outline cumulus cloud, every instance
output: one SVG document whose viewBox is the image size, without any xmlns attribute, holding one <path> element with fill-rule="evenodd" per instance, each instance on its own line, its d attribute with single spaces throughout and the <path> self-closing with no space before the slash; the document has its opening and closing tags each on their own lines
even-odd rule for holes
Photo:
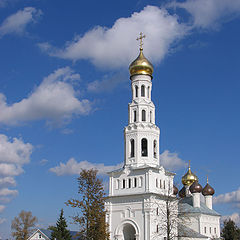
<svg viewBox="0 0 240 240">
<path fill-rule="evenodd" d="M 178 7 L 184 9 L 190 13 L 192 17 L 192 23 L 193 27 L 207 28 L 211 28 L 218 27 L 222 22 L 230 20 L 240 14 L 240 0 L 189 0 L 182 2 L 178 2 L 176 1 L 172 3 L 170 3 L 170 6 Z"/>
<path fill-rule="evenodd" d="M 28 97 L 23 99 L 19 102 L 13 103 L 12 105 L 8 105 L 6 101 L 6 97 L 0 93 L 0 123 L 7 125 L 15 125 L 29 121 L 36 120 L 47 120 L 51 122 L 62 123 L 68 121 L 75 115 L 85 115 L 89 113 L 91 109 L 92 105 L 90 101 L 86 99 L 79 100 L 77 97 L 78 93 L 74 88 L 74 81 L 79 80 L 80 78 L 79 74 L 74 73 L 73 70 L 68 67 L 60 68 L 55 71 L 51 74 L 45 78 L 44 78 L 42 82 Z"/>
<path fill-rule="evenodd" d="M 74 158 L 70 158 L 66 163 L 62 163 L 62 161 L 58 166 L 51 168 L 50 167 L 50 171 L 54 173 L 58 176 L 69 175 L 76 175 L 80 173 L 81 169 L 97 169 L 99 175 L 104 175 L 108 172 L 121 168 L 123 164 L 122 164 L 107 166 L 101 163 L 99 164 L 91 163 L 87 161 L 83 161 L 77 162 Z"/>
<path fill-rule="evenodd" d="M 4 20 L 0 26 L 0 37 L 3 37 L 4 35 L 11 34 L 20 34 L 24 33 L 28 24 L 36 22 L 38 18 L 42 13 L 41 10 L 37 10 L 36 8 L 30 7 L 26 7 L 22 10 L 20 10 L 14 14 L 11 15 Z M 2 6 L 4 5 L 6 1 L 2 1 Z M 1 1 L 0 4 L 1 6 Z"/>
<path fill-rule="evenodd" d="M 6 136 L 7 135 L 0 134 L 0 203 L 7 203 L 14 197 L 19 193 L 16 189 L 11 189 L 8 187 L 16 187 L 16 182 L 14 176 L 20 175 L 23 171 L 23 165 L 29 163 L 31 154 L 33 150 L 33 146 L 29 143 L 24 143 L 22 139 L 15 138 L 11 139 Z M 0 212 L 4 210 L 5 206 L 0 204 Z M 1 225 L 1 218 L 0 223 Z"/>
<path fill-rule="evenodd" d="M 180 158 L 179 157 L 177 153 L 172 153 L 168 150 L 165 150 L 164 152 L 160 154 L 160 164 L 167 169 L 171 171 L 177 170 L 182 168 L 186 166 L 188 164 L 185 161 Z"/>
<path fill-rule="evenodd" d="M 240 217 L 239 213 L 234 213 L 231 215 L 222 216 L 221 220 L 224 221 L 230 219 L 235 222 L 235 224 L 239 226 L 240 228 Z"/>
<path fill-rule="evenodd" d="M 77 36 L 70 42 L 69 42 L 61 49 L 52 46 L 48 43 L 43 43 L 39 44 L 39 47 L 50 55 L 60 58 L 74 60 L 85 59 L 89 60 L 94 64 L 99 67 L 115 68 L 124 67 L 136 56 L 137 51 L 136 36 L 138 36 L 140 32 L 144 32 L 146 34 L 147 38 L 144 45 L 144 51 L 147 56 L 151 57 L 151 60 L 156 62 L 161 61 L 168 52 L 170 47 L 177 41 L 185 36 L 188 31 L 186 25 L 179 23 L 177 15 L 171 15 L 164 9 L 159 8 L 155 6 L 146 6 L 142 11 L 133 13 L 129 18 L 119 18 L 111 28 L 98 26 L 87 32 L 82 36 Z"/>
<path fill-rule="evenodd" d="M 219 195 L 219 196 L 214 197 L 214 203 L 230 203 L 240 208 L 240 187 L 238 190 L 231 192 Z"/>
</svg>

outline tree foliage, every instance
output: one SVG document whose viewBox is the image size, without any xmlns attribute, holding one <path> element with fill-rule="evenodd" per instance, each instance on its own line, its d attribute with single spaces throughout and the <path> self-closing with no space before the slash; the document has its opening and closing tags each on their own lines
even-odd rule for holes
<svg viewBox="0 0 240 240">
<path fill-rule="evenodd" d="M 75 223 L 78 223 L 80 226 L 80 231 L 82 239 L 93 240 L 91 239 L 98 240 L 103 240 L 108 239 L 109 235 L 108 236 L 107 225 L 105 221 L 105 205 L 104 207 L 105 199 L 105 194 L 102 182 L 97 176 L 97 170 L 92 169 L 88 170 L 83 169 L 80 173 L 80 175 L 78 178 L 78 192 L 81 200 L 76 199 L 72 199 L 68 200 L 66 204 L 71 207 L 80 209 L 80 213 L 76 216 L 73 217 Z"/>
<path fill-rule="evenodd" d="M 12 236 L 15 237 L 16 240 L 27 240 L 33 232 L 34 230 L 35 224 L 37 223 L 37 219 L 34 215 L 33 217 L 31 211 L 26 211 L 22 210 L 17 217 L 15 217 L 12 221 L 11 227 L 12 231 Z"/>
<path fill-rule="evenodd" d="M 221 235 L 225 240 L 239 240 L 240 238 L 240 229 L 236 226 L 235 222 L 230 219 L 224 221 L 224 226 L 222 230 Z"/>
<path fill-rule="evenodd" d="M 56 240 L 54 239 L 61 240 L 70 240 L 72 239 L 70 233 L 70 232 L 67 228 L 67 223 L 65 217 L 63 215 L 63 209 L 61 209 L 60 215 L 57 221 L 56 226 L 51 226 L 50 225 L 49 230 L 52 230 L 51 235 L 51 240 Z"/>
</svg>

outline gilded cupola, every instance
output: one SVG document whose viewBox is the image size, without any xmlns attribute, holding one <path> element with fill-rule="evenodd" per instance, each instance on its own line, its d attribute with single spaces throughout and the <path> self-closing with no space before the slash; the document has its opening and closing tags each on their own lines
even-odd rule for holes
<svg viewBox="0 0 240 240">
<path fill-rule="evenodd" d="M 184 186 L 191 186 L 195 181 L 199 181 L 198 180 L 197 176 L 193 173 L 192 172 L 190 166 L 190 162 L 189 160 L 189 165 L 187 173 L 182 177 L 182 182 Z"/>
<path fill-rule="evenodd" d="M 140 52 L 137 58 L 130 64 L 129 68 L 130 74 L 131 76 L 136 75 L 148 75 L 152 76 L 153 70 L 153 66 L 149 60 L 144 56 L 143 51 L 143 38 L 145 38 L 145 35 L 142 35 L 142 33 L 140 33 L 140 37 L 136 39 L 139 40 L 140 40 Z"/>
</svg>

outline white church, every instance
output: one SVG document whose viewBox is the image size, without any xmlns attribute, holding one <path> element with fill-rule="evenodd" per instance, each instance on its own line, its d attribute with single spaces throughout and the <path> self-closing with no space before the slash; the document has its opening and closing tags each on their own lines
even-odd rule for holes
<svg viewBox="0 0 240 240">
<path fill-rule="evenodd" d="M 140 52 L 138 57 L 129 66 L 132 94 L 132 101 L 128 107 L 129 121 L 124 131 L 125 151 L 124 164 L 123 168 L 113 171 L 109 173 L 109 196 L 106 203 L 106 220 L 109 226 L 110 240 L 169 240 L 167 239 L 195 240 L 220 239 L 220 214 L 213 210 L 212 205 L 212 197 L 214 193 L 214 189 L 207 183 L 204 188 L 199 184 L 197 176 L 193 174 L 190 168 L 190 164 L 187 172 L 182 178 L 183 187 L 179 192 L 173 183 L 175 174 L 167 171 L 161 165 L 159 157 L 159 143 L 160 131 L 159 127 L 155 125 L 155 108 L 154 104 L 151 100 L 153 66 L 143 54 L 143 45 L 142 40 L 145 36 L 141 33 L 139 38 L 140 42 Z M 204 197 L 204 203 L 200 200 Z"/>
</svg>

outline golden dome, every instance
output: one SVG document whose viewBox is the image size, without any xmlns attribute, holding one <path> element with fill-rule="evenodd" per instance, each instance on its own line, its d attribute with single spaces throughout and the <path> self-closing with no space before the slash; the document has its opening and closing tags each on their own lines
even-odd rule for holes
<svg viewBox="0 0 240 240">
<path fill-rule="evenodd" d="M 190 168 L 190 161 L 189 163 L 188 172 L 182 177 L 182 181 L 183 185 L 191 186 L 195 181 L 199 181 L 198 180 L 197 176 L 193 173 L 192 172 Z"/>
<path fill-rule="evenodd" d="M 143 53 L 143 49 L 141 48 L 140 47 L 140 52 L 138 57 L 130 64 L 129 68 L 130 74 L 131 76 L 136 75 L 148 75 L 152 76 L 153 70 L 153 66 L 144 55 Z"/>
</svg>

